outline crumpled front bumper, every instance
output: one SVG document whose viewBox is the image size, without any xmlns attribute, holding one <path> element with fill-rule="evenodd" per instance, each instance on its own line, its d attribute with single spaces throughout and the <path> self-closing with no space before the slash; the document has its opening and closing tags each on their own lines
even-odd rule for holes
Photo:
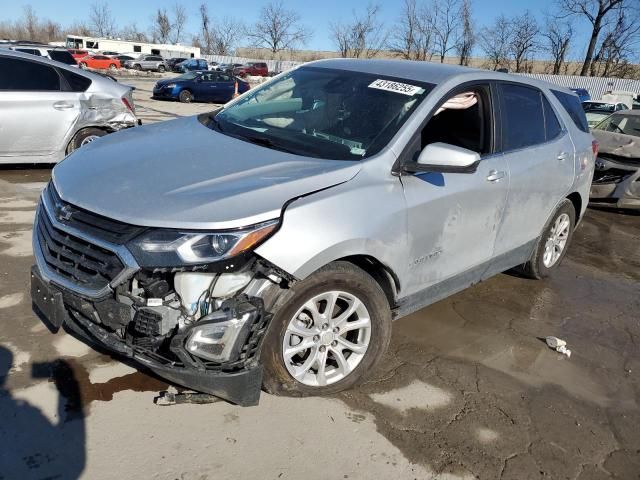
<svg viewBox="0 0 640 480">
<path fill-rule="evenodd" d="M 40 317 L 44 317 L 51 327 L 56 329 L 63 325 L 83 341 L 131 359 L 169 381 L 197 391 L 211 394 L 242 406 L 258 405 L 261 390 L 263 370 L 262 365 L 256 361 L 234 370 L 199 368 L 178 362 L 167 361 L 152 353 L 127 342 L 119 336 L 109 331 L 88 317 L 96 318 L 98 314 L 92 303 L 68 290 L 46 282 L 40 273 L 37 266 L 33 266 L 31 272 L 31 293 L 34 310 Z"/>
</svg>

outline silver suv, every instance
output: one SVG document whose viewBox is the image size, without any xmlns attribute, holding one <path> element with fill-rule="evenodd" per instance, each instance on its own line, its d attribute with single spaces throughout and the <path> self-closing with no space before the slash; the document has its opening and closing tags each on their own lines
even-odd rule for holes
<svg viewBox="0 0 640 480">
<path fill-rule="evenodd" d="M 164 72 L 167 70 L 167 66 L 162 56 L 156 55 L 141 55 L 136 59 L 132 60 L 128 60 L 124 62 L 124 67 L 142 71 L 151 70 L 160 72 Z"/>
<path fill-rule="evenodd" d="M 392 321 L 511 267 L 537 279 L 557 270 L 586 207 L 594 165 L 594 146 L 577 96 L 566 89 L 507 74 L 423 62 L 330 60 L 306 64 L 246 93 L 216 112 L 117 133 L 74 153 L 54 169 L 53 180 L 43 193 L 34 228 L 34 250 L 37 262 L 32 271 L 33 303 L 55 327 L 64 324 L 80 337 L 131 358 L 171 381 L 245 405 L 256 404 L 262 386 L 271 393 L 295 395 L 331 394 L 354 385 L 380 362 L 390 340 Z"/>
</svg>

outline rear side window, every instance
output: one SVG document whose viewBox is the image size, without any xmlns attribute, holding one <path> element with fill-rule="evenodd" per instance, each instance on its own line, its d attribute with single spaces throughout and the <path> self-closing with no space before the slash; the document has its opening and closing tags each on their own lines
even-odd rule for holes
<svg viewBox="0 0 640 480">
<path fill-rule="evenodd" d="M 545 122 L 542 104 L 541 92 L 537 89 L 525 86 L 512 84 L 500 84 L 501 103 L 503 150 L 508 151 L 524 148 L 546 142 Z"/>
<path fill-rule="evenodd" d="M 48 52 L 51 59 L 55 60 L 68 65 L 76 65 L 76 62 L 72 55 L 66 50 L 49 50 Z"/>
<path fill-rule="evenodd" d="M 21 59 L 2 57 L 0 55 L 0 90 L 25 91 L 60 91 L 60 79 L 56 70 L 50 66 Z"/>
<path fill-rule="evenodd" d="M 16 51 L 33 55 L 40 56 L 42 56 L 41 55 L 40 51 L 36 49 L 20 48 L 16 48 Z"/>
<path fill-rule="evenodd" d="M 582 106 L 578 97 L 575 95 L 568 94 L 560 91 L 550 90 L 553 94 L 562 105 L 573 121 L 577 128 L 584 132 L 589 132 L 589 129 L 586 117 Z"/>
<path fill-rule="evenodd" d="M 69 85 L 72 91 L 77 92 L 83 92 L 87 90 L 92 83 L 91 79 L 85 77 L 67 70 L 60 69 L 61 73 Z"/>
<path fill-rule="evenodd" d="M 545 126 L 546 136 L 546 141 L 552 140 L 558 137 L 562 133 L 562 128 L 553 109 L 550 104 L 545 95 L 541 95 L 544 109 Z"/>
</svg>

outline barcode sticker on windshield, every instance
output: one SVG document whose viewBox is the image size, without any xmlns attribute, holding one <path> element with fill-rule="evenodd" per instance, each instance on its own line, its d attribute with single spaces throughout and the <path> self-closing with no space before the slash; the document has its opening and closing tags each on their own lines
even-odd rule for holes
<svg viewBox="0 0 640 480">
<path fill-rule="evenodd" d="M 377 79 L 369 85 L 369 88 L 373 88 L 402 94 L 409 96 L 412 96 L 421 91 L 422 89 L 421 87 L 403 83 L 380 79 Z"/>
</svg>

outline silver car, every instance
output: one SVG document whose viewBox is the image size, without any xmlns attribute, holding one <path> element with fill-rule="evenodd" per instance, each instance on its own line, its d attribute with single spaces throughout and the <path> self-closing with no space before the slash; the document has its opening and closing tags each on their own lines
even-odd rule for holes
<svg viewBox="0 0 640 480">
<path fill-rule="evenodd" d="M 142 55 L 137 58 L 132 60 L 128 60 L 124 62 L 124 67 L 127 68 L 144 71 L 151 70 L 161 72 L 161 73 L 167 71 L 167 66 L 162 56 L 156 55 Z"/>
<path fill-rule="evenodd" d="M 60 161 L 69 153 L 104 135 L 137 125 L 137 120 L 130 88 L 105 77 L 48 59 L 29 54 L 0 49 L 0 163 L 52 163 Z"/>
<path fill-rule="evenodd" d="M 33 246 L 37 263 L 32 270 L 32 296 L 37 309 L 57 328 L 62 324 L 82 338 L 133 359 L 171 381 L 245 405 L 256 404 L 262 387 L 275 394 L 298 395 L 331 394 L 354 385 L 380 362 L 390 340 L 392 321 L 512 267 L 531 277 L 542 278 L 557 270 L 586 207 L 594 166 L 594 146 L 577 96 L 564 88 L 506 74 L 424 62 L 329 60 L 306 64 L 242 95 L 218 111 L 123 132 L 75 152 L 53 170 L 53 179 L 43 194 L 34 226 Z"/>
</svg>

